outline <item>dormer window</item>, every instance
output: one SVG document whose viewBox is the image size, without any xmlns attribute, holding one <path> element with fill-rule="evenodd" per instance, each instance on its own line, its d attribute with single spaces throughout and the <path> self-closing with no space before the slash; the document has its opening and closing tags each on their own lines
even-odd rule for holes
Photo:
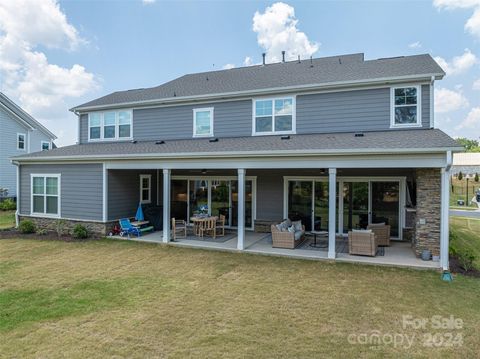
<svg viewBox="0 0 480 359">
<path fill-rule="evenodd" d="M 421 126 L 421 93 L 420 86 L 411 86 L 407 87 L 397 87 L 391 89 L 391 127 L 416 127 Z"/>
<path fill-rule="evenodd" d="M 132 110 L 121 110 L 119 111 L 95 112 L 89 114 L 88 123 L 89 126 L 88 131 L 88 137 L 89 141 L 127 140 L 132 138 Z"/>
<path fill-rule="evenodd" d="M 193 110 L 193 137 L 213 137 L 213 108 L 199 108 Z"/>
<path fill-rule="evenodd" d="M 295 133 L 295 103 L 294 98 L 290 97 L 278 98 L 260 99 L 254 100 L 254 107 L 253 112 L 254 116 L 253 121 L 253 135 L 285 134 Z"/>
</svg>

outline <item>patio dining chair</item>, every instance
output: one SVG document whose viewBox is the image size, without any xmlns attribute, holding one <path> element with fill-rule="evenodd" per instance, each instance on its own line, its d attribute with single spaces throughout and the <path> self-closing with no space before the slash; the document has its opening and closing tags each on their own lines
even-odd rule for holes
<svg viewBox="0 0 480 359">
<path fill-rule="evenodd" d="M 178 238 L 186 238 L 187 236 L 187 225 L 185 220 L 177 220 L 174 218 L 171 219 L 172 225 L 172 229 L 173 241 L 174 241 Z"/>
<path fill-rule="evenodd" d="M 203 221 L 201 222 L 201 226 L 199 229 L 200 233 L 200 237 L 202 237 L 203 238 L 205 234 L 210 234 L 215 240 L 216 236 L 216 219 L 214 218 L 210 218 Z"/>
<path fill-rule="evenodd" d="M 224 236 L 225 234 L 225 225 L 226 219 L 225 215 L 221 214 L 220 214 L 218 219 L 216 221 L 216 235 L 219 236 Z"/>
</svg>

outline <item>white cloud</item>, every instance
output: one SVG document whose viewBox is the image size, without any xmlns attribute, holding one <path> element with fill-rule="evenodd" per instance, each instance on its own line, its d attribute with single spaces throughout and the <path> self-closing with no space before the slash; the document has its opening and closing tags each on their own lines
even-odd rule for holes
<svg viewBox="0 0 480 359">
<path fill-rule="evenodd" d="M 144 5 L 148 5 L 152 4 L 156 2 L 156 0 L 142 0 L 142 2 Z"/>
<path fill-rule="evenodd" d="M 465 30 L 471 34 L 480 38 L 480 0 L 433 0 L 433 4 L 436 8 L 441 9 L 449 10 L 462 9 L 474 9 L 473 15 L 469 18 L 464 26 Z"/>
<path fill-rule="evenodd" d="M 245 67 L 246 66 L 252 66 L 254 64 L 252 58 L 248 56 L 246 56 L 243 63 Z"/>
<path fill-rule="evenodd" d="M 480 78 L 476 80 L 475 80 L 472 87 L 474 91 L 475 90 L 480 90 Z"/>
<path fill-rule="evenodd" d="M 230 63 L 226 64 L 221 68 L 224 69 L 230 69 L 235 68 L 235 65 Z"/>
<path fill-rule="evenodd" d="M 281 61 L 282 56 L 281 52 L 286 50 L 286 60 L 296 60 L 299 55 L 303 58 L 309 57 L 319 50 L 319 43 L 310 41 L 305 33 L 300 31 L 297 27 L 298 21 L 295 17 L 295 11 L 293 7 L 280 1 L 266 8 L 264 13 L 255 12 L 253 19 L 253 31 L 257 33 L 257 42 L 267 53 L 266 58 L 267 62 L 276 62 Z"/>
<path fill-rule="evenodd" d="M 467 116 L 456 128 L 458 131 L 458 129 L 467 128 L 478 129 L 480 126 L 480 107 L 475 107 L 470 110 L 470 111 Z"/>
<path fill-rule="evenodd" d="M 61 10 L 57 0 L 32 1 L 28 0 L 1 0 L 0 5 L 0 64 L 1 90 L 18 102 L 20 106 L 40 121 L 53 124 L 53 120 L 69 116 L 67 100 L 79 97 L 98 87 L 98 79 L 78 63 L 68 68 L 49 63 L 46 54 L 40 51 L 38 47 L 63 49 L 69 51 L 78 49 L 80 45 L 87 43 L 79 34 L 75 27 L 68 23 L 66 16 Z M 57 132 L 54 127 L 61 128 L 62 123 L 58 123 L 50 130 Z"/>
<path fill-rule="evenodd" d="M 414 49 L 418 49 L 422 47 L 422 45 L 420 41 L 415 41 L 417 42 L 410 43 L 408 46 L 409 48 Z"/>
<path fill-rule="evenodd" d="M 468 106 L 468 101 L 462 93 L 451 90 L 444 88 L 439 88 L 435 90 L 435 97 L 434 101 L 435 107 L 435 113 L 442 113 L 454 111 Z"/>
<path fill-rule="evenodd" d="M 448 75 L 457 75 L 465 72 L 480 61 L 478 59 L 469 49 L 465 49 L 464 53 L 462 55 L 454 57 L 450 62 L 441 57 L 436 57 L 434 58 L 447 74 Z"/>
</svg>

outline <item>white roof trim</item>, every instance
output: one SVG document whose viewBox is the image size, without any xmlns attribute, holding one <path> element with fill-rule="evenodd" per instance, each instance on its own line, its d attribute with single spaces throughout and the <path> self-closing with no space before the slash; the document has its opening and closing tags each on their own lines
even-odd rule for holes
<svg viewBox="0 0 480 359">
<path fill-rule="evenodd" d="M 188 158 L 223 158 L 246 157 L 254 158 L 259 157 L 319 156 L 328 155 L 358 155 L 381 154 L 403 154 L 426 153 L 441 153 L 449 151 L 461 151 L 460 147 L 440 147 L 438 148 L 421 148 L 423 149 L 407 148 L 373 149 L 347 149 L 299 150 L 254 151 L 237 151 L 215 152 L 196 152 L 174 153 L 152 153 L 101 155 L 52 156 L 45 156 L 33 157 L 15 158 L 14 161 L 19 162 L 33 162 L 52 161 L 67 160 L 74 161 L 78 160 L 85 161 L 86 159 L 99 160 L 124 159 L 168 159 L 173 158 L 177 159 Z"/>
</svg>

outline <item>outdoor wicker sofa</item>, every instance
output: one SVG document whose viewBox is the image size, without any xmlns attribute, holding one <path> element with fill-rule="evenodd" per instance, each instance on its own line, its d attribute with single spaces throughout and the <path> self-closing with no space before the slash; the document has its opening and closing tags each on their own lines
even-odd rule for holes
<svg viewBox="0 0 480 359">
<path fill-rule="evenodd" d="M 371 229 L 374 234 L 375 232 L 377 244 L 379 246 L 389 246 L 390 244 L 390 232 L 391 226 L 384 223 L 372 223 L 367 226 L 367 229 Z"/>
<path fill-rule="evenodd" d="M 301 224 L 301 230 L 297 230 L 293 232 L 288 231 L 288 227 L 291 227 L 292 222 L 288 219 L 277 225 L 275 224 L 271 224 L 272 243 L 272 247 L 277 248 L 281 248 L 292 249 L 296 248 L 299 244 L 303 242 L 304 238 L 305 230 L 305 226 Z"/>
</svg>

